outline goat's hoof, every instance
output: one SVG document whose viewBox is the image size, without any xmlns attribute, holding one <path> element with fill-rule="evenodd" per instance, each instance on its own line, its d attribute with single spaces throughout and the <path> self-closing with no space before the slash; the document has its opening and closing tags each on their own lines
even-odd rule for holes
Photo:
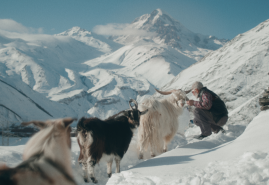
<svg viewBox="0 0 269 185">
<path fill-rule="evenodd" d="M 84 178 L 84 182 L 88 183 L 89 182 L 88 178 Z"/>
<path fill-rule="evenodd" d="M 163 149 L 163 153 L 167 152 L 167 150 L 165 149 Z"/>
<path fill-rule="evenodd" d="M 96 184 L 97 182 L 98 184 L 98 180 L 97 180 L 93 177 L 91 177 L 92 182 Z"/>
<path fill-rule="evenodd" d="M 108 177 L 109 179 L 112 175 L 112 173 L 108 173 Z"/>
<path fill-rule="evenodd" d="M 138 159 L 140 160 L 143 159 L 143 154 L 140 154 Z"/>
<path fill-rule="evenodd" d="M 156 155 L 155 154 L 151 154 L 151 157 L 155 157 Z"/>
</svg>

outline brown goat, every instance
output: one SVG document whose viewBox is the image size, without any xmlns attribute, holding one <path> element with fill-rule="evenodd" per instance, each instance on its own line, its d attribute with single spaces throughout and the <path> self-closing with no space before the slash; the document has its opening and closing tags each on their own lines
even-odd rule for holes
<svg viewBox="0 0 269 185">
<path fill-rule="evenodd" d="M 21 125 L 28 125 L 33 124 L 41 130 L 33 136 L 26 144 L 23 154 L 23 162 L 14 168 L 10 168 L 4 165 L 0 166 L 0 184 L 7 185 L 28 185 L 32 184 L 37 185 L 77 185 L 73 178 L 71 164 L 71 158 L 70 154 L 71 144 L 70 132 L 71 130 L 69 126 L 75 120 L 72 118 L 66 118 L 62 119 L 54 120 L 49 120 L 45 122 L 39 121 L 35 121 L 25 122 Z"/>
</svg>

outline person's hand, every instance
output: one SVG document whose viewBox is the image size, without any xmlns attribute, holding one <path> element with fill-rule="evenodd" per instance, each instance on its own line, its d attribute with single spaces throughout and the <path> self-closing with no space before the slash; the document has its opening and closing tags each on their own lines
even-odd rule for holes
<svg viewBox="0 0 269 185">
<path fill-rule="evenodd" d="M 194 100 L 190 100 L 188 102 L 187 100 L 187 104 L 190 106 L 193 106 L 194 104 Z"/>
</svg>

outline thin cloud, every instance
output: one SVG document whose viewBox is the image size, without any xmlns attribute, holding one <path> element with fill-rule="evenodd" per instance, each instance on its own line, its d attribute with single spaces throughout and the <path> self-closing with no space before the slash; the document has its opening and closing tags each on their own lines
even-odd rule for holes
<svg viewBox="0 0 269 185">
<path fill-rule="evenodd" d="M 141 30 L 133 28 L 130 24 L 108 24 L 106 25 L 98 25 L 93 28 L 93 32 L 100 35 L 125 35 L 142 36 L 154 36 L 155 34 L 151 32 L 148 32 L 144 30 Z"/>
<path fill-rule="evenodd" d="M 43 33 L 43 28 L 33 29 L 35 28 L 28 28 L 22 25 L 22 24 L 15 21 L 11 19 L 0 19 L 0 30 L 11 32 L 24 33 Z"/>
</svg>

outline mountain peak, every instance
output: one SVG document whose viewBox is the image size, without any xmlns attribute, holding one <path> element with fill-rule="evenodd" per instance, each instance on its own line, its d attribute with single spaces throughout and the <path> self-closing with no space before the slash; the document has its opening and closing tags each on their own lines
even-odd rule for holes
<svg viewBox="0 0 269 185">
<path fill-rule="evenodd" d="M 156 15 L 160 15 L 160 16 L 167 13 L 165 13 L 165 12 L 160 9 L 157 9 L 155 10 L 150 14 L 154 16 Z"/>
<path fill-rule="evenodd" d="M 84 29 L 80 27 L 76 26 L 74 27 L 73 27 L 69 29 L 68 30 L 63 32 L 59 34 L 55 34 L 57 35 L 68 36 L 79 36 L 83 35 L 84 36 L 88 35 L 89 36 L 93 34 L 91 32 Z"/>
<path fill-rule="evenodd" d="M 181 50 L 193 50 L 192 46 L 193 47 L 198 47 L 213 50 L 217 49 L 223 45 L 227 40 L 220 40 L 215 37 L 198 34 L 193 32 L 189 30 L 177 20 L 175 19 L 164 11 L 158 8 L 153 11 L 149 14 L 145 14 L 137 18 L 132 22 L 131 27 L 138 30 L 143 30 L 150 33 L 154 36 L 153 40 L 157 43 L 161 43 L 177 48 Z M 140 39 L 143 39 L 142 36 L 140 38 L 136 37 L 136 38 L 126 35 L 121 36 L 114 36 L 114 41 L 124 44 L 128 44 L 131 42 L 135 42 Z"/>
<path fill-rule="evenodd" d="M 162 10 L 160 9 L 155 9 L 151 14 L 147 14 L 143 15 L 140 17 L 134 20 L 133 23 L 136 24 L 143 26 L 147 25 L 156 26 L 165 25 L 169 25 L 171 26 L 179 23 L 178 21 L 174 19 L 168 14 Z"/>
<path fill-rule="evenodd" d="M 86 32 L 90 34 L 92 33 L 80 27 L 76 26 L 74 27 L 70 28 L 72 29 L 67 30 L 67 32 L 72 33 Z"/>
<path fill-rule="evenodd" d="M 82 27 L 75 26 L 68 30 L 69 31 L 77 31 L 75 32 L 81 31 L 85 31 L 87 30 L 80 28 Z"/>
</svg>

